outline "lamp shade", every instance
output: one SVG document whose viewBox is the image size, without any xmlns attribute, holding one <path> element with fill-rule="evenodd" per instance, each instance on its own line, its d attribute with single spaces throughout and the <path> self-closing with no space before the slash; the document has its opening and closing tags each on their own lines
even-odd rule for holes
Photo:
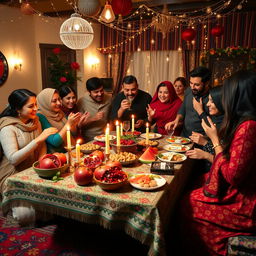
<svg viewBox="0 0 256 256">
<path fill-rule="evenodd" d="M 215 36 L 216 37 L 221 37 L 219 36 L 223 35 L 224 31 L 224 27 L 219 25 L 217 25 L 211 29 L 211 35 Z"/>
<path fill-rule="evenodd" d="M 67 19 L 61 26 L 60 31 L 60 36 L 62 43 L 68 47 L 68 48 L 76 50 L 79 49 L 84 49 L 88 47 L 91 43 L 93 39 L 94 35 L 94 32 L 91 25 L 84 19 L 82 19 L 80 15 L 76 13 L 71 15 L 71 18 Z"/>
<path fill-rule="evenodd" d="M 99 19 L 106 23 L 110 23 L 114 21 L 115 19 L 115 15 L 113 11 L 112 7 L 109 3 L 108 5 L 108 1 L 107 1 L 101 14 L 99 18 L 101 18 Z"/>
<path fill-rule="evenodd" d="M 81 14 L 88 16 L 93 16 L 98 14 L 101 8 L 99 0 L 78 0 L 78 8 Z"/>
</svg>

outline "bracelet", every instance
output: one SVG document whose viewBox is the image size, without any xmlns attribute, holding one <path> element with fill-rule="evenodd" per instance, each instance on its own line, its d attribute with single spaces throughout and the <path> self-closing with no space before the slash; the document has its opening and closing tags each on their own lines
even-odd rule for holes
<svg viewBox="0 0 256 256">
<path fill-rule="evenodd" d="M 215 144 L 217 145 L 213 145 L 213 149 L 217 148 L 218 147 L 223 146 L 220 144 Z"/>
</svg>

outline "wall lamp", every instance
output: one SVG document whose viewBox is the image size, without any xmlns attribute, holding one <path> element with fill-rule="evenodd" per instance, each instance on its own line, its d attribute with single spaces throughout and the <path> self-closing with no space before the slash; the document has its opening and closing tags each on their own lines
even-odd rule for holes
<svg viewBox="0 0 256 256">
<path fill-rule="evenodd" d="M 15 71 L 16 70 L 17 70 L 21 71 L 22 67 L 22 59 L 14 59 L 13 62 Z"/>
<path fill-rule="evenodd" d="M 92 69 L 96 69 L 98 65 L 100 62 L 98 58 L 93 56 L 92 56 L 88 58 L 87 61 L 88 65 L 90 65 Z"/>
</svg>

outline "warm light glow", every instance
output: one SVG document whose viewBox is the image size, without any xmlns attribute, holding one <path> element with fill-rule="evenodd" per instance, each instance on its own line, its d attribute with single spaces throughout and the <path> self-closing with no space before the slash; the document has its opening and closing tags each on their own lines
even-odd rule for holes
<svg viewBox="0 0 256 256">
<path fill-rule="evenodd" d="M 149 127 L 149 123 L 147 121 L 146 125 L 147 129 Z"/>
<path fill-rule="evenodd" d="M 116 120 L 115 125 L 118 126 L 119 124 L 118 120 L 117 122 Z"/>
<path fill-rule="evenodd" d="M 90 64 L 91 68 L 92 68 L 96 69 L 98 64 L 100 63 L 99 59 L 98 58 L 94 56 L 91 56 L 87 58 L 87 62 L 89 66 Z"/>
<path fill-rule="evenodd" d="M 76 142 L 76 144 L 81 144 L 82 143 L 82 139 L 78 139 Z"/>
<path fill-rule="evenodd" d="M 23 59 L 17 58 L 14 58 L 10 59 L 11 66 L 12 64 L 14 68 L 16 70 L 22 71 L 21 70 L 23 61 L 21 60 Z"/>
<path fill-rule="evenodd" d="M 80 25 L 78 24 L 74 24 L 74 30 L 78 31 L 79 29 L 80 31 Z"/>
<path fill-rule="evenodd" d="M 110 23 L 114 21 L 115 19 L 115 15 L 113 11 L 112 7 L 109 3 L 108 5 L 108 1 L 107 1 L 101 14 L 99 18 L 101 18 L 99 19 L 106 23 Z"/>
</svg>

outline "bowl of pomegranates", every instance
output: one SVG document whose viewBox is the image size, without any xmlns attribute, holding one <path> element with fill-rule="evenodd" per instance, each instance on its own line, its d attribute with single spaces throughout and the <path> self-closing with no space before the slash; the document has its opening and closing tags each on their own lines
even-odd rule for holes
<svg viewBox="0 0 256 256">
<path fill-rule="evenodd" d="M 99 167 L 94 171 L 94 177 L 93 177 L 96 184 L 100 186 L 103 190 L 115 190 L 119 189 L 124 186 L 127 182 L 127 174 L 121 169 L 121 165 L 114 165 L 110 166 L 108 165 L 104 165 Z"/>
<path fill-rule="evenodd" d="M 120 141 L 120 152 L 127 152 L 136 153 L 137 151 L 137 144 L 136 140 L 135 140 L 131 138 L 121 138 Z M 110 146 L 111 144 L 113 150 L 116 152 L 117 152 L 116 140 L 110 143 Z"/>
<path fill-rule="evenodd" d="M 57 174 L 58 172 L 63 173 L 67 170 L 69 166 L 67 163 L 67 159 L 65 154 L 63 153 L 54 153 L 52 154 L 47 154 L 43 156 L 37 161 L 32 166 L 35 171 L 38 175 L 39 176 L 43 178 L 51 178 Z"/>
</svg>

